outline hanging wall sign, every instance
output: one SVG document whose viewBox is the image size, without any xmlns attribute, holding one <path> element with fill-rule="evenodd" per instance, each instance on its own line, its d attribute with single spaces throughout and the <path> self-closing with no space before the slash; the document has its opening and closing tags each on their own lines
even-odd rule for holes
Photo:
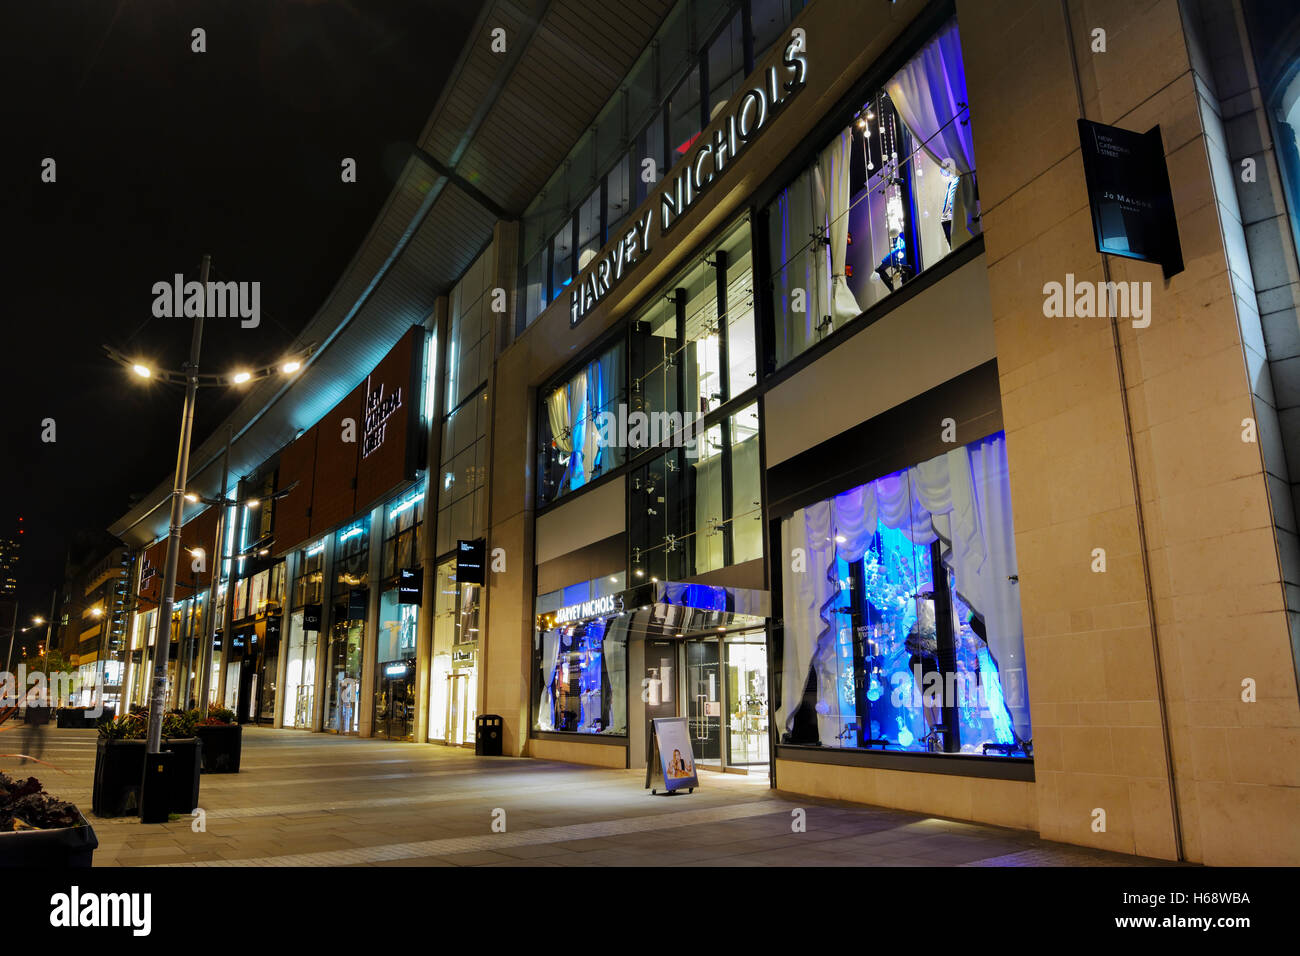
<svg viewBox="0 0 1300 956">
<path fill-rule="evenodd" d="M 1097 250 L 1101 253 L 1160 263 L 1166 279 L 1182 271 L 1184 267 L 1159 125 L 1143 134 L 1080 119 L 1078 123 L 1084 168 Z"/>
<path fill-rule="evenodd" d="M 651 789 L 653 795 L 661 783 L 665 792 L 670 794 L 682 789 L 692 792 L 699 784 L 696 770 L 687 718 L 683 717 L 652 718 L 651 736 L 652 751 L 647 762 L 646 787 Z M 663 777 L 661 781 L 655 779 L 655 770 Z"/>
<path fill-rule="evenodd" d="M 398 587 L 398 603 L 404 605 L 420 605 L 422 600 L 422 591 L 423 579 L 422 568 L 404 568 L 399 570 Z"/>
<path fill-rule="evenodd" d="M 456 555 L 456 580 L 458 584 L 485 584 L 485 568 L 486 542 L 484 538 L 470 540 L 458 540 Z"/>
</svg>

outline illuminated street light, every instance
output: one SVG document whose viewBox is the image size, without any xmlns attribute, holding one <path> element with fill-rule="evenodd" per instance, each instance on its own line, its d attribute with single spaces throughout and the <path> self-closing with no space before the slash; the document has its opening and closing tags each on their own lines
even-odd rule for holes
<svg viewBox="0 0 1300 956">
<path fill-rule="evenodd" d="M 250 372 L 242 371 L 232 375 L 232 381 L 237 384 L 242 384 L 248 382 L 252 377 Z"/>
<path fill-rule="evenodd" d="M 152 377 L 152 370 L 146 366 L 138 363 L 132 364 L 132 371 L 139 377 L 147 379 Z"/>
<path fill-rule="evenodd" d="M 291 374 L 297 371 L 301 368 L 301 362 L 297 360 L 291 360 L 286 362 L 285 362 L 281 369 L 284 374 Z"/>
</svg>

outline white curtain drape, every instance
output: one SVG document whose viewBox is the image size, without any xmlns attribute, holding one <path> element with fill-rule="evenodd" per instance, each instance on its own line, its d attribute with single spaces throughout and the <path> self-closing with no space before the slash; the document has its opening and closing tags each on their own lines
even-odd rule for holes
<svg viewBox="0 0 1300 956">
<path fill-rule="evenodd" d="M 607 633 L 604 642 L 604 664 L 610 685 L 611 704 L 610 711 L 611 724 L 608 731 L 617 734 L 626 733 L 627 701 L 626 693 L 627 681 L 627 658 L 626 631 L 616 634 Z"/>
<path fill-rule="evenodd" d="M 786 558 L 783 563 L 785 633 L 781 711 L 786 730 L 792 730 L 794 714 L 801 702 L 810 667 L 815 669 L 817 676 L 817 714 L 820 736 L 823 741 L 834 739 L 839 730 L 839 723 L 834 713 L 835 662 L 833 630 L 821 614 L 838 592 L 838 582 L 834 574 L 835 549 L 831 502 L 823 501 L 796 512 L 783 526 Z M 791 556 L 795 548 L 802 549 L 804 570 L 795 570 Z"/>
<path fill-rule="evenodd" d="M 553 710 L 554 703 L 553 686 L 558 662 L 559 642 L 559 630 L 543 632 L 541 661 L 543 685 L 539 703 L 538 728 L 544 731 L 554 731 Z"/>
<path fill-rule="evenodd" d="M 547 406 L 552 439 L 557 449 L 564 454 L 571 454 L 573 450 L 570 396 L 570 385 L 566 384 L 552 392 L 547 399 Z"/>
<path fill-rule="evenodd" d="M 825 193 L 815 181 L 820 179 L 820 173 L 814 170 L 803 173 L 780 195 L 770 227 L 773 260 L 778 277 L 776 293 L 781 300 L 775 305 L 783 319 L 777 323 L 780 338 L 777 343 L 779 361 L 783 362 L 801 353 L 817 340 L 816 328 L 824 312 L 828 271 L 824 256 L 820 262 L 813 248 L 817 209 L 825 210 Z M 793 310 L 793 294 L 800 289 L 805 308 L 802 313 Z"/>
<path fill-rule="evenodd" d="M 975 164 L 963 59 L 956 18 L 947 23 L 898 73 L 885 84 L 885 89 L 916 143 L 941 165 L 950 157 L 962 179 L 954 206 L 953 225 L 962 224 L 973 235 L 980 230 L 973 225 L 973 217 L 978 215 L 974 176 Z"/>
<path fill-rule="evenodd" d="M 846 267 L 849 225 L 851 153 L 853 141 L 852 128 L 847 126 L 833 142 L 821 152 L 818 164 L 819 175 L 824 188 L 824 218 L 818 221 L 829 240 L 830 259 L 828 266 L 830 277 L 828 301 L 829 311 L 836 327 L 860 314 L 861 309 L 848 283 Z M 823 256 L 828 247 L 819 246 Z"/>
</svg>

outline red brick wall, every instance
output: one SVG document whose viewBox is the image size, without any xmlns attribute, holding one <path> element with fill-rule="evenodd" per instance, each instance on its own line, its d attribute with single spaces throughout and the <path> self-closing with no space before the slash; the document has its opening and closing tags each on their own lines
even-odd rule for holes
<svg viewBox="0 0 1300 956">
<path fill-rule="evenodd" d="M 283 554 L 302 544 L 311 534 L 310 516 L 313 497 L 317 447 L 318 427 L 314 426 L 285 448 L 281 456 L 276 488 L 283 489 L 298 480 L 298 485 L 289 494 L 275 502 L 274 509 L 275 554 Z"/>
<path fill-rule="evenodd" d="M 353 516 L 356 504 L 355 485 L 360 446 L 364 429 L 362 407 L 365 385 L 363 381 L 351 394 L 325 416 L 318 425 L 310 526 L 311 536 L 323 533 Z M 344 442 L 344 419 L 353 419 L 353 442 Z"/>
</svg>

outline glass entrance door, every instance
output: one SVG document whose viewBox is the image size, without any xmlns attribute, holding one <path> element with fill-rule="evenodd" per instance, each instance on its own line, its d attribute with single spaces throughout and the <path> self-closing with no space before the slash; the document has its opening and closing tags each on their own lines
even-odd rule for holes
<svg viewBox="0 0 1300 956">
<path fill-rule="evenodd" d="M 723 675 L 720 658 L 720 641 L 716 638 L 685 640 L 685 702 L 688 725 L 697 764 L 720 767 L 722 763 L 722 721 Z"/>
<path fill-rule="evenodd" d="M 446 743 L 452 746 L 460 746 L 472 739 L 473 725 L 475 714 L 475 692 L 472 679 L 473 671 L 456 671 L 447 676 L 448 687 L 447 702 Z"/>
<path fill-rule="evenodd" d="M 390 740 L 414 740 L 415 696 L 415 680 L 416 662 L 414 657 L 403 661 L 380 664 L 381 668 L 375 704 L 376 729 Z"/>
<path fill-rule="evenodd" d="M 727 742 L 727 765 L 733 767 L 750 767 L 769 764 L 768 688 L 767 653 L 764 632 L 728 636 L 723 643 L 726 658 Z"/>
<path fill-rule="evenodd" d="M 359 713 L 361 665 L 364 622 L 359 620 L 344 620 L 334 625 L 331 631 L 328 660 L 329 668 L 326 687 L 328 706 L 326 716 L 325 729 L 336 733 L 355 734 L 359 732 Z"/>
</svg>

